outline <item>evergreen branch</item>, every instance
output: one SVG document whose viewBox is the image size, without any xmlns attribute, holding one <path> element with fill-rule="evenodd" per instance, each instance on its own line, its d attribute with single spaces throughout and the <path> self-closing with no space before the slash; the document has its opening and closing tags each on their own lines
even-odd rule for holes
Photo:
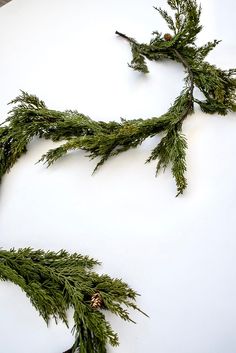
<svg viewBox="0 0 236 353">
<path fill-rule="evenodd" d="M 40 250 L 35 251 L 30 248 L 15 250 L 0 250 L 0 280 L 12 282 L 20 287 L 29 298 L 32 304 L 47 323 L 53 318 L 56 322 L 60 318 L 67 326 L 67 311 L 71 306 L 74 310 L 74 326 L 73 331 L 75 335 L 75 342 L 72 348 L 67 351 L 73 353 L 77 351 L 85 353 L 107 353 L 106 347 L 108 343 L 114 346 L 118 344 L 118 336 L 112 329 L 109 323 L 106 319 L 103 311 L 109 311 L 127 321 L 132 321 L 125 307 L 134 309 L 141 311 L 135 304 L 137 293 L 130 288 L 127 284 L 118 279 L 113 279 L 107 275 L 99 275 L 92 270 L 94 266 L 98 264 L 96 260 L 77 254 L 70 254 L 63 250 L 56 252 L 51 251 L 47 252 Z M 99 292 L 100 301 L 94 307 L 93 297 Z"/>
<path fill-rule="evenodd" d="M 159 13 L 167 23 L 169 28 L 176 34 L 176 26 L 173 19 L 170 15 L 168 15 L 167 11 L 162 9 L 163 8 L 158 8 L 154 6 L 154 9 L 158 11 Z"/>
<path fill-rule="evenodd" d="M 178 194 L 182 193 L 187 184 L 184 174 L 186 168 L 185 161 L 186 146 L 181 131 L 184 120 L 194 111 L 194 103 L 199 105 L 202 111 L 211 114 L 216 113 L 224 115 L 231 111 L 236 111 L 236 69 L 222 70 L 204 60 L 208 53 L 215 48 L 219 41 L 209 42 L 199 47 L 195 43 L 196 36 L 203 29 L 200 23 L 201 7 L 193 0 L 167 0 L 168 4 L 174 12 L 174 17 L 170 16 L 166 10 L 155 8 L 166 21 L 173 34 L 166 33 L 163 37 L 159 31 L 152 32 L 154 36 L 148 44 L 141 43 L 121 32 L 116 31 L 117 35 L 126 40 L 131 45 L 132 58 L 130 67 L 143 73 L 148 73 L 147 60 L 157 61 L 169 59 L 182 64 L 185 70 L 186 74 L 182 91 L 168 111 L 161 116 L 147 119 L 121 120 L 121 122 L 109 121 L 111 122 L 94 121 L 89 117 L 76 111 L 68 111 L 62 112 L 48 109 L 44 102 L 33 96 L 23 92 L 12 102 L 14 106 L 5 123 L 0 128 L 0 179 L 8 172 L 22 154 L 26 152 L 28 144 L 34 136 L 49 139 L 53 141 L 63 141 L 62 145 L 47 152 L 40 160 L 46 162 L 49 166 L 72 150 L 84 150 L 91 159 L 99 158 L 95 171 L 111 157 L 128 150 L 139 146 L 146 138 L 155 136 L 160 133 L 164 133 L 164 138 L 158 146 L 152 153 L 149 161 L 159 158 L 160 165 L 164 170 L 166 164 L 171 166 L 173 175 L 176 181 Z M 201 90 L 205 98 L 201 101 L 193 96 L 195 87 Z M 170 141 L 173 141 L 173 150 L 169 149 Z"/>
<path fill-rule="evenodd" d="M 186 170 L 186 163 L 185 159 L 186 155 L 187 143 L 185 137 L 177 130 L 176 125 L 174 127 L 170 128 L 165 136 L 161 140 L 157 147 L 153 149 L 151 155 L 148 159 L 147 162 L 158 159 L 159 160 L 157 165 L 156 172 L 156 176 L 161 169 L 165 170 L 170 164 L 172 172 L 175 179 L 177 188 L 177 196 L 183 193 L 183 192 L 187 186 L 187 181 L 184 174 Z"/>
</svg>

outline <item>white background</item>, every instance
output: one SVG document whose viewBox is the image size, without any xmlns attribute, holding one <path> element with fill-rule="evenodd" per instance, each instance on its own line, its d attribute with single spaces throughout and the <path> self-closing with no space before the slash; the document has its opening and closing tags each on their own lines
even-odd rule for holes
<svg viewBox="0 0 236 353">
<path fill-rule="evenodd" d="M 203 115 L 197 108 L 196 113 L 183 124 L 189 147 L 187 157 L 189 186 L 183 197 L 175 198 L 175 185 L 169 171 L 155 179 L 155 164 L 143 165 L 151 150 L 159 141 L 158 137 L 147 141 L 139 148 L 110 159 L 96 175 L 90 176 L 96 161 L 89 161 L 82 152 L 71 153 L 48 170 L 43 164 L 34 164 L 53 144 L 49 141 L 33 141 L 26 156 L 22 157 L 3 181 L 0 192 L 0 246 L 4 248 L 31 246 L 37 248 L 76 251 L 93 256 L 104 262 L 100 271 L 125 280 L 142 295 L 137 303 L 150 315 L 149 319 L 133 313 L 137 325 L 125 324 L 116 318 L 111 318 L 112 325 L 120 334 L 120 347 L 115 349 L 109 348 L 109 353 L 236 353 L 236 302 L 236 236 L 235 232 L 236 184 L 235 152 L 236 148 L 236 120 L 232 113 L 225 117 Z M 98 120 L 117 120 L 121 117 L 130 118 L 147 118 L 164 113 L 182 88 L 183 68 L 175 63 L 150 63 L 150 75 L 144 76 L 128 68 L 127 63 L 131 57 L 128 44 L 113 33 L 119 30 L 142 41 L 148 41 L 153 30 L 167 31 L 165 23 L 152 8 L 156 0 L 39 0 L 14 0 L 0 9 L 0 84 L 1 122 L 10 108 L 7 103 L 17 95 L 20 89 L 36 94 L 52 109 L 76 109 Z M 3 353 L 61 353 L 73 343 L 72 334 L 61 324 L 51 323 L 49 330 L 19 288 L 3 282 L 0 286 L 0 346 Z M 215 38 L 224 40 L 209 57 L 210 61 L 223 68 L 234 67 L 236 54 L 235 37 L 235 0 L 202 0 L 204 32 L 199 36 L 199 44 Z M 163 0 L 157 5 L 166 4 Z"/>
</svg>

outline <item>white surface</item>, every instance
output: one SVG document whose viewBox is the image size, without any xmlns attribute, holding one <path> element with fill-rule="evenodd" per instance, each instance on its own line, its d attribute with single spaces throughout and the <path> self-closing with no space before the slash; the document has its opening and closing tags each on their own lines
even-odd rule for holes
<svg viewBox="0 0 236 353">
<path fill-rule="evenodd" d="M 169 172 L 154 178 L 155 164 L 143 165 L 158 138 L 147 141 L 139 148 L 112 159 L 92 178 L 91 173 L 96 162 L 84 158 L 84 153 L 72 153 L 49 169 L 41 164 L 33 165 L 52 144 L 48 141 L 32 142 L 27 155 L 21 158 L 3 182 L 0 193 L 0 222 L 1 246 L 5 248 L 31 246 L 37 248 L 65 249 L 91 255 L 104 262 L 101 271 L 124 279 L 141 294 L 138 304 L 150 315 L 150 319 L 134 314 L 137 325 L 125 324 L 118 319 L 110 319 L 120 335 L 120 347 L 116 349 L 109 348 L 109 352 L 126 353 L 236 353 L 235 325 L 236 321 L 236 258 L 235 211 L 236 183 L 235 151 L 236 147 L 236 119 L 232 114 L 224 117 L 202 115 L 198 111 L 183 124 L 189 146 L 187 158 L 189 187 L 183 197 L 175 198 L 175 186 Z M 89 0 L 15 0 L 0 9 L 0 35 L 1 121 L 10 107 L 6 104 L 23 89 L 44 99 L 49 107 L 57 109 L 76 109 L 98 120 L 157 116 L 165 111 L 182 88 L 183 69 L 174 63 L 149 64 L 151 74 L 145 77 L 128 68 L 126 64 L 130 59 L 130 47 L 113 33 L 118 30 L 147 42 L 153 29 L 166 30 L 165 24 L 153 9 L 154 0 Z M 20 290 L 11 284 L 0 284 L 0 350 L 9 353 L 61 353 L 73 342 L 72 334 L 62 325 L 51 324 L 49 330 Z M 198 37 L 201 42 L 221 37 L 223 41 L 208 59 L 224 68 L 235 67 L 235 1 L 202 0 L 204 32 Z"/>
</svg>

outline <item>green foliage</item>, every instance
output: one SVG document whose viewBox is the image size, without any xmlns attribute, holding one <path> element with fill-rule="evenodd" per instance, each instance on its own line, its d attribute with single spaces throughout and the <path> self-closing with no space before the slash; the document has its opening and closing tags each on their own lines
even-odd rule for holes
<svg viewBox="0 0 236 353">
<path fill-rule="evenodd" d="M 29 298 L 32 304 L 47 323 L 53 318 L 56 322 L 61 319 L 68 327 L 67 315 L 67 311 L 71 306 L 74 311 L 74 326 L 73 331 L 75 335 L 75 342 L 72 348 L 67 351 L 73 353 L 78 350 L 82 353 L 107 353 L 106 345 L 110 344 L 114 346 L 118 345 L 118 336 L 112 329 L 109 323 L 106 319 L 104 313 L 108 311 L 118 316 L 125 321 L 131 321 L 129 314 L 125 307 L 139 310 L 135 303 L 137 293 L 131 289 L 128 285 L 119 279 L 113 279 L 107 275 L 99 275 L 93 271 L 93 266 L 100 264 L 94 259 L 74 253 L 70 254 L 63 250 L 58 252 L 38 250 L 33 250 L 29 248 L 16 250 L 12 249 L 10 251 L 0 250 L 0 280 L 9 281 L 19 286 Z M 91 304 L 91 299 L 95 293 L 99 293 L 101 300 L 101 307 L 94 309 Z"/>
<path fill-rule="evenodd" d="M 49 166 L 72 150 L 84 150 L 91 159 L 99 158 L 95 170 L 111 157 L 140 145 L 147 138 L 162 134 L 161 140 L 153 150 L 147 162 L 157 160 L 156 173 L 170 167 L 177 186 L 177 195 L 182 194 L 188 184 L 185 175 L 187 142 L 182 130 L 183 122 L 194 110 L 194 104 L 198 104 L 204 113 L 225 115 L 231 111 L 236 112 L 236 69 L 222 70 L 204 60 L 220 41 L 215 40 L 198 47 L 195 43 L 196 37 L 202 29 L 200 22 L 201 9 L 194 0 L 167 0 L 171 13 L 159 8 L 155 8 L 167 23 L 171 33 L 163 36 L 159 31 L 154 31 L 149 44 L 141 43 L 119 32 L 115 32 L 130 43 L 132 55 L 130 67 L 145 74 L 148 72 L 147 60 L 157 61 L 169 59 L 182 64 L 186 74 L 182 91 L 168 111 L 159 117 L 105 122 L 93 120 L 89 117 L 76 111 L 59 111 L 48 109 L 44 102 L 33 95 L 23 92 L 11 102 L 14 106 L 5 122 L 0 127 L 0 180 L 13 166 L 22 155 L 27 152 L 27 146 L 34 137 L 43 138 L 63 142 L 59 147 L 50 150 L 40 159 Z M 127 284 L 118 279 L 113 279 L 106 275 L 99 275 L 92 270 L 98 262 L 90 258 L 76 254 L 69 254 L 63 250 L 58 252 L 27 249 L 0 250 L 0 280 L 10 281 L 19 286 L 26 294 L 33 305 L 47 323 L 52 319 L 61 320 L 68 326 L 67 311 L 71 306 L 74 311 L 74 325 L 75 343 L 66 353 L 107 353 L 107 343 L 115 346 L 119 343 L 117 335 L 112 329 L 104 314 L 107 310 L 126 321 L 132 321 L 129 315 L 128 308 L 139 310 L 135 302 L 137 295 Z M 194 98 L 194 87 L 199 89 L 205 97 L 201 100 Z M 99 293 L 100 307 L 93 307 L 92 300 Z"/>
<path fill-rule="evenodd" d="M 135 70 L 145 73 L 148 73 L 149 71 L 147 65 L 145 61 L 145 57 L 140 53 L 139 48 L 134 42 L 131 47 L 132 53 L 133 58 L 130 65 L 129 66 Z"/>
<path fill-rule="evenodd" d="M 187 145 L 185 137 L 174 127 L 167 131 L 167 133 L 161 140 L 157 147 L 153 150 L 151 155 L 147 161 L 148 163 L 149 161 L 159 159 L 156 170 L 157 174 L 161 169 L 166 170 L 167 166 L 171 165 L 171 169 L 174 177 L 176 181 L 177 189 L 177 196 L 183 192 L 187 185 L 187 182 L 184 174 L 186 170 L 186 165 L 185 161 L 186 151 Z"/>
<path fill-rule="evenodd" d="M 50 150 L 40 159 L 49 165 L 49 166 L 72 150 L 85 150 L 90 158 L 98 158 L 99 160 L 95 170 L 111 157 L 138 146 L 147 138 L 163 132 L 164 136 L 159 145 L 153 150 L 148 162 L 158 158 L 157 170 L 170 166 L 177 185 L 177 194 L 182 194 L 187 185 L 185 174 L 185 157 L 187 145 L 181 131 L 184 120 L 194 111 L 194 104 L 198 104 L 203 112 L 211 114 L 217 113 L 223 115 L 231 111 L 236 111 L 236 69 L 222 70 L 204 60 L 208 54 L 220 41 L 209 42 L 199 47 L 194 43 L 198 34 L 202 29 L 200 22 L 201 9 L 194 0 L 168 0 L 167 2 L 171 9 L 171 14 L 161 8 L 155 8 L 164 19 L 172 33 L 163 36 L 159 31 L 154 31 L 153 36 L 148 44 L 142 43 L 117 31 L 116 33 L 127 41 L 131 45 L 132 58 L 130 67 L 143 73 L 148 73 L 147 60 L 156 61 L 170 59 L 182 64 L 186 73 L 183 90 L 168 111 L 161 116 L 148 119 L 121 120 L 121 122 L 110 122 L 94 121 L 87 116 L 76 111 L 69 111 L 61 112 L 48 109 L 45 104 L 36 97 L 23 92 L 12 102 L 15 106 L 10 113 L 6 123 L 0 127 L 0 179 L 8 172 L 22 154 L 26 152 L 28 143 L 34 136 L 63 142 L 61 146 Z M 196 86 L 204 96 L 203 100 L 196 99 L 193 92 Z"/>
</svg>

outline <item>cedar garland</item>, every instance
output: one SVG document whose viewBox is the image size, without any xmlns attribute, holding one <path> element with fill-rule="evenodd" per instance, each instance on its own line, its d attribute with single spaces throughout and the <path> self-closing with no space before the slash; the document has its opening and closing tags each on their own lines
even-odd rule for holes
<svg viewBox="0 0 236 353">
<path fill-rule="evenodd" d="M 186 166 L 185 160 L 187 145 L 186 137 L 182 133 L 182 126 L 185 119 L 194 112 L 194 105 L 198 104 L 204 113 L 225 115 L 231 111 L 236 112 L 236 69 L 222 70 L 204 60 L 220 41 L 215 40 L 198 47 L 195 42 L 197 35 L 202 29 L 200 22 L 201 9 L 194 0 L 168 0 L 167 3 L 174 12 L 173 18 L 162 8 L 155 8 L 166 21 L 171 32 L 165 34 L 155 31 L 152 38 L 148 44 L 141 43 L 116 30 L 116 34 L 127 40 L 131 47 L 132 57 L 130 67 L 145 74 L 149 72 L 146 60 L 157 61 L 169 59 L 182 64 L 186 74 L 183 90 L 166 113 L 159 117 L 153 117 L 145 120 L 140 119 L 105 122 L 92 120 L 87 116 L 76 111 L 68 111 L 62 112 L 48 109 L 43 101 L 34 96 L 24 92 L 11 102 L 15 105 L 6 120 L 0 127 L 0 180 L 12 167 L 22 154 L 26 153 L 28 144 L 35 136 L 56 141 L 64 141 L 61 146 L 49 151 L 40 159 L 50 165 L 70 151 L 80 149 L 87 151 L 90 158 L 100 158 L 95 170 L 109 158 L 139 145 L 147 138 L 162 133 L 162 139 L 152 151 L 147 163 L 158 159 L 156 173 L 170 166 L 177 186 L 177 196 L 183 193 L 187 186 L 187 181 L 185 176 Z M 131 321 L 129 314 L 123 306 L 139 310 L 135 303 L 137 294 L 125 283 L 117 279 L 113 279 L 106 275 L 101 276 L 92 271 L 93 267 L 98 264 L 95 260 L 76 254 L 69 254 L 63 250 L 57 253 L 26 248 L 17 250 L 0 250 L 0 280 L 13 282 L 22 289 L 47 323 L 52 318 L 61 320 L 67 325 L 66 309 L 74 307 L 74 322 L 75 343 L 66 353 L 107 353 L 106 345 L 109 343 L 114 346 L 118 344 L 118 338 L 105 318 L 103 311 L 108 310 L 124 320 Z M 201 91 L 204 97 L 201 101 L 194 96 L 195 86 Z"/>
<path fill-rule="evenodd" d="M 95 121 L 83 114 L 76 111 L 68 111 L 62 112 L 48 109 L 43 101 L 34 96 L 24 92 L 10 103 L 15 104 L 5 123 L 0 129 L 0 179 L 8 172 L 22 154 L 26 152 L 28 144 L 34 136 L 49 139 L 53 141 L 63 141 L 62 145 L 47 152 L 40 160 L 50 165 L 72 150 L 85 150 L 90 158 L 99 158 L 95 171 L 109 158 L 139 145 L 147 138 L 161 133 L 163 137 L 156 147 L 152 151 L 146 162 L 157 161 L 156 173 L 170 166 L 177 186 L 177 196 L 183 193 L 187 186 L 187 181 L 185 176 L 187 140 L 182 131 L 182 126 L 186 118 L 194 112 L 194 105 L 198 104 L 203 112 L 211 114 L 217 113 L 223 115 L 231 111 L 236 111 L 236 69 L 222 70 L 204 60 L 220 41 L 216 40 L 199 47 L 195 43 L 197 35 L 202 29 L 200 22 L 201 9 L 194 0 L 167 0 L 168 4 L 174 12 L 173 19 L 165 10 L 155 8 L 166 21 L 173 34 L 167 33 L 163 35 L 157 31 L 153 32 L 153 37 L 148 44 L 143 44 L 116 30 L 116 34 L 122 37 L 130 44 L 133 57 L 131 62 L 130 67 L 145 74 L 149 72 L 146 59 L 156 61 L 169 59 L 182 64 L 185 70 L 186 74 L 182 91 L 168 111 L 160 117 L 154 117 L 145 120 L 141 119 L 114 121 L 109 122 Z M 201 99 L 195 98 L 194 93 L 195 86 L 199 89 L 205 98 Z"/>
</svg>

